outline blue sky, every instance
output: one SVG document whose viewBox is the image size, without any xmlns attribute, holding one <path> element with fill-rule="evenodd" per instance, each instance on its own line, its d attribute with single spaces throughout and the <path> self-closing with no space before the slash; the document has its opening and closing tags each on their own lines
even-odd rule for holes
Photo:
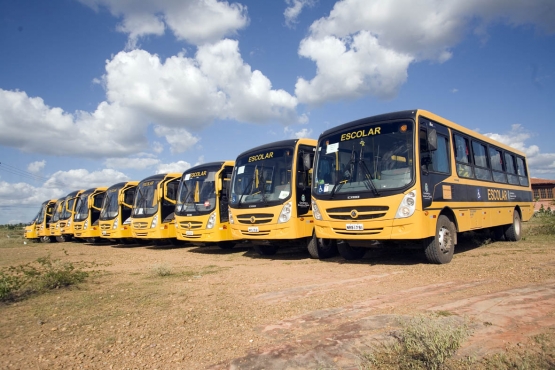
<svg viewBox="0 0 555 370">
<path fill-rule="evenodd" d="M 254 146 L 293 137 L 317 137 L 323 130 L 355 119 L 398 110 L 424 108 L 527 152 L 531 176 L 555 180 L 555 3 L 551 0 L 454 0 L 442 3 L 436 0 L 292 0 L 227 2 L 214 0 L 52 0 L 5 0 L 0 5 L 0 223 L 29 222 L 43 200 L 64 196 L 75 189 L 111 185 L 122 180 L 140 180 L 157 172 L 181 172 L 193 165 L 231 158 Z"/>
</svg>

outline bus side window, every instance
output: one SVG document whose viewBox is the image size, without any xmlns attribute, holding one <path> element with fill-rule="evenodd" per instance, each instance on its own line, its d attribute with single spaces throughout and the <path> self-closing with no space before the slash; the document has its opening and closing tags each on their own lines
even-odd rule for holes
<svg viewBox="0 0 555 370">
<path fill-rule="evenodd" d="M 506 173 L 507 171 L 508 180 L 509 184 L 513 184 L 518 185 L 519 183 L 518 177 L 516 175 L 516 170 L 514 156 L 508 153 L 505 153 Z"/>
<path fill-rule="evenodd" d="M 437 148 L 435 151 L 421 151 L 421 166 L 424 171 L 433 172 L 446 173 L 450 173 L 449 165 L 448 144 L 448 137 L 438 134 L 437 137 Z"/>
<path fill-rule="evenodd" d="M 503 183 L 507 183 L 507 179 L 503 167 L 503 161 L 501 151 L 493 147 L 489 147 L 489 153 L 490 161 L 493 172 L 493 178 L 495 182 Z"/>
<path fill-rule="evenodd" d="M 529 185 L 528 178 L 527 176 L 525 163 L 523 158 L 519 157 L 517 157 L 517 173 L 519 177 L 520 185 L 527 186 Z"/>
<path fill-rule="evenodd" d="M 457 173 L 460 177 L 474 178 L 473 167 L 469 164 L 471 164 L 470 149 L 468 143 L 468 139 L 456 134 L 454 135 L 455 147 L 455 154 Z"/>
<path fill-rule="evenodd" d="M 481 180 L 487 180 L 492 181 L 492 175 L 489 164 L 485 145 L 480 143 L 473 140 L 472 142 L 473 154 L 475 166 L 476 177 Z"/>
</svg>

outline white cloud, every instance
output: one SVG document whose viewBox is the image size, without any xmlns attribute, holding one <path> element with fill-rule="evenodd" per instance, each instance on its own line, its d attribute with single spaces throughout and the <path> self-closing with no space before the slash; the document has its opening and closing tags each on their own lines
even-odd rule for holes
<svg viewBox="0 0 555 370">
<path fill-rule="evenodd" d="M 96 10 L 102 6 L 108 8 L 112 15 L 123 18 L 117 30 L 129 34 L 128 48 L 134 48 L 139 38 L 144 36 L 153 35 L 161 36 L 165 31 L 166 27 L 172 31 L 176 38 L 198 45 L 210 42 L 214 42 L 226 36 L 233 35 L 248 24 L 247 7 L 240 4 L 214 0 L 143 0 L 139 2 L 133 1 L 109 0 L 78 0 Z"/>
<path fill-rule="evenodd" d="M 303 128 L 298 131 L 296 131 L 290 127 L 285 127 L 284 130 L 285 135 L 291 138 L 311 138 L 313 131 L 312 129 L 304 128 Z"/>
<path fill-rule="evenodd" d="M 118 53 L 111 61 L 107 62 L 106 73 L 103 78 L 107 92 L 108 100 L 126 107 L 143 116 L 149 117 L 151 121 L 164 126 L 197 129 L 204 127 L 215 119 L 233 119 L 245 122 L 261 123 L 273 120 L 289 123 L 296 119 L 297 99 L 283 90 L 273 90 L 270 80 L 258 70 L 252 71 L 251 67 L 242 60 L 237 41 L 226 39 L 216 43 L 199 47 L 195 58 L 188 58 L 182 53 L 162 61 L 159 57 L 142 50 Z"/>
<path fill-rule="evenodd" d="M 555 4 L 550 0 L 521 1 L 517 0 L 456 0 L 444 2 L 433 0 L 421 0 L 416 2 L 411 0 L 342 0 L 337 2 L 328 17 L 321 18 L 311 25 L 309 36 L 300 42 L 299 55 L 313 60 L 317 67 L 316 77 L 309 81 L 301 77 L 296 83 L 296 95 L 301 103 L 318 104 L 332 100 L 356 98 L 368 94 L 387 99 L 395 96 L 406 80 L 408 68 L 411 63 L 427 60 L 442 63 L 453 57 L 451 50 L 474 25 L 476 34 L 483 35 L 492 22 L 501 22 L 513 26 L 532 24 L 549 33 L 555 32 Z"/>
<path fill-rule="evenodd" d="M 200 139 L 194 136 L 186 130 L 181 128 L 169 128 L 161 126 L 156 126 L 154 129 L 155 134 L 161 137 L 163 136 L 170 145 L 170 151 L 173 153 L 181 153 L 192 148 Z"/>
<path fill-rule="evenodd" d="M 61 188 L 66 189 L 68 193 L 73 190 L 82 189 L 87 189 L 95 187 L 108 187 L 119 182 L 129 181 L 129 178 L 124 174 L 118 171 L 111 169 L 105 169 L 98 171 L 90 172 L 85 169 L 74 169 L 76 170 L 63 171 L 59 171 L 53 174 L 44 184 L 44 188 L 52 188 L 56 189 Z"/>
<path fill-rule="evenodd" d="M 41 161 L 37 161 L 33 162 L 28 165 L 27 170 L 32 173 L 35 174 L 39 173 L 42 169 L 44 169 L 46 162 L 47 161 L 43 160 Z"/>
<path fill-rule="evenodd" d="M 165 164 L 163 164 L 159 165 L 157 169 L 157 173 L 181 173 L 188 169 L 192 167 L 191 164 L 185 161 L 180 161 L 171 163 Z"/>
<path fill-rule="evenodd" d="M 147 122 L 131 110 L 127 109 L 116 103 L 110 104 L 103 101 L 93 113 L 81 111 L 71 114 L 56 107 L 48 107 L 40 97 L 29 97 L 25 92 L 0 90 L 0 145 L 17 148 L 23 151 L 55 155 L 72 155 L 92 157 L 105 156 L 122 156 L 136 152 L 145 147 L 147 143 L 144 134 Z"/>
<path fill-rule="evenodd" d="M 288 6 L 284 12 L 285 21 L 287 26 L 291 28 L 298 22 L 298 18 L 304 7 L 311 7 L 315 5 L 315 0 L 285 0 Z"/>
</svg>

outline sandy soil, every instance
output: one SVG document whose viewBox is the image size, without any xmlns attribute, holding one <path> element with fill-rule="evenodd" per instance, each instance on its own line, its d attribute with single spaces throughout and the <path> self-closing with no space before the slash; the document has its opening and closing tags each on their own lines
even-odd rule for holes
<svg viewBox="0 0 555 370">
<path fill-rule="evenodd" d="M 530 336 L 555 327 L 555 254 L 552 243 L 545 243 L 530 238 L 517 243 L 488 243 L 487 239 L 463 239 L 451 263 L 446 265 L 426 264 L 422 251 L 371 249 L 362 261 L 348 262 L 339 257 L 323 261 L 312 260 L 305 250 L 282 249 L 274 257 L 261 257 L 244 244 L 230 251 L 209 247 L 164 248 L 66 243 L 15 245 L 1 248 L 0 267 L 13 266 L 47 255 L 80 265 L 94 263 L 94 273 L 79 287 L 63 289 L 15 303 L 0 304 L 0 368 L 5 369 L 313 369 L 356 369 L 362 353 L 368 352 L 374 340 L 398 325 L 398 318 L 440 311 L 469 318 L 475 330 L 459 353 L 480 356 L 523 342 Z"/>
</svg>

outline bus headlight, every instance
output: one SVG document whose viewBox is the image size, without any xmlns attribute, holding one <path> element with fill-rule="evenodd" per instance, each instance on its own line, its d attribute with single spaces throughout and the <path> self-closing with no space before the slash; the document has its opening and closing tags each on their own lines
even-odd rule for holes
<svg viewBox="0 0 555 370">
<path fill-rule="evenodd" d="M 313 211 L 313 215 L 316 220 L 322 220 L 322 216 L 316 203 L 314 200 L 311 200 L 312 207 Z"/>
<path fill-rule="evenodd" d="M 151 228 L 155 228 L 157 226 L 158 220 L 158 215 L 155 215 L 153 218 L 151 225 Z"/>
<path fill-rule="evenodd" d="M 117 229 L 119 221 L 117 217 L 116 218 L 114 221 L 112 229 L 113 228 L 115 230 Z"/>
<path fill-rule="evenodd" d="M 84 224 L 83 229 L 84 230 L 86 230 L 88 227 L 88 219 L 87 219 Z"/>
<path fill-rule="evenodd" d="M 283 207 L 278 219 L 278 223 L 284 223 L 289 221 L 291 217 L 292 202 L 287 202 Z"/>
<path fill-rule="evenodd" d="M 232 213 L 230 209 L 228 209 L 228 213 L 229 221 L 230 224 L 234 224 L 234 221 Z"/>
<path fill-rule="evenodd" d="M 412 216 L 415 211 L 416 205 L 416 191 L 414 190 L 405 195 L 402 200 L 400 204 L 395 217 L 396 219 L 401 218 L 406 218 Z"/>
<path fill-rule="evenodd" d="M 70 219 L 67 223 L 67 227 L 70 227 L 71 225 L 71 221 Z"/>
<path fill-rule="evenodd" d="M 208 229 L 212 229 L 214 227 L 216 219 L 216 214 L 215 212 L 211 214 L 208 220 L 206 228 Z"/>
</svg>

